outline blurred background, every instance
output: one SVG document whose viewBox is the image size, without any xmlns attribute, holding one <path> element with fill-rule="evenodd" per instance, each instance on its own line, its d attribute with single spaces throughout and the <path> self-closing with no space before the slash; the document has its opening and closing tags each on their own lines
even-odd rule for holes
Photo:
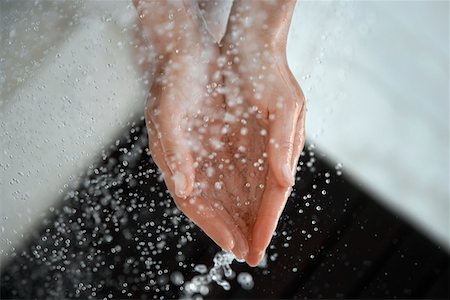
<svg viewBox="0 0 450 300">
<path fill-rule="evenodd" d="M 307 131 L 308 149 L 316 153 L 316 157 L 343 174 L 356 187 L 425 236 L 446 253 L 450 250 L 449 212 L 449 3 L 445 1 L 376 1 L 368 2 L 331 1 L 298 1 L 295 11 L 288 44 L 288 61 L 307 98 Z M 134 61 L 134 40 L 136 13 L 130 1 L 4 1 L 0 1 L 0 213 L 0 256 L 3 267 L 27 242 L 32 231 L 41 227 L 46 215 L 59 205 L 67 193 L 84 184 L 84 177 L 118 140 L 141 117 L 150 82 L 141 78 Z M 296 191 L 298 199 L 304 196 L 301 189 Z"/>
</svg>

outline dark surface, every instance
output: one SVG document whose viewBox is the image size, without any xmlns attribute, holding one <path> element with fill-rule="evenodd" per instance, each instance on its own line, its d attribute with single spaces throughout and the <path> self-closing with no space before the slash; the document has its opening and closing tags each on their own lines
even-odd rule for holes
<svg viewBox="0 0 450 300">
<path fill-rule="evenodd" d="M 67 298 L 123 299 L 176 298 L 180 297 L 180 287 L 171 283 L 170 276 L 174 271 L 182 272 L 186 281 L 194 276 L 193 266 L 199 264 L 212 265 L 212 258 L 219 250 L 204 234 L 181 215 L 172 202 L 146 150 L 147 139 L 142 121 L 104 154 L 97 166 L 90 168 L 78 187 L 69 191 L 59 206 L 51 209 L 41 228 L 30 237 L 28 244 L 15 254 L 1 272 L 1 299 L 16 298 L 62 299 Z M 232 267 L 236 273 L 248 272 L 254 276 L 254 289 L 243 290 L 235 280 L 230 280 L 232 287 L 228 292 L 213 284 L 208 298 L 449 298 L 449 258 L 448 254 L 404 222 L 383 208 L 370 196 L 354 185 L 336 168 L 314 154 L 313 147 L 309 146 L 302 155 L 296 185 L 282 217 L 268 253 L 267 266 L 254 268 L 235 262 Z"/>
</svg>

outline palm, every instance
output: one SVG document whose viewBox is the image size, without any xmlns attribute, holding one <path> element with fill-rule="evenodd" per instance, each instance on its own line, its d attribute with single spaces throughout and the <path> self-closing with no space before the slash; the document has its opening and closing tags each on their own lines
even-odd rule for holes
<svg viewBox="0 0 450 300">
<path fill-rule="evenodd" d="M 227 110 L 237 117 L 237 122 L 229 124 L 229 132 L 227 136 L 229 143 L 228 153 L 234 165 L 234 171 L 228 174 L 225 185 L 232 198 L 227 199 L 227 203 L 228 209 L 232 214 L 233 219 L 248 244 L 251 245 L 253 228 L 257 217 L 257 213 L 261 204 L 262 197 L 267 185 L 266 179 L 269 169 L 267 159 L 266 142 L 266 136 L 267 128 L 265 122 L 258 117 L 259 115 L 247 101 L 243 103 L 232 107 L 227 106 Z"/>
<path fill-rule="evenodd" d="M 250 103 L 245 101 L 234 105 L 222 93 L 230 90 L 222 82 L 214 80 L 213 75 L 221 69 L 215 64 L 217 60 L 213 56 L 209 62 L 196 61 L 197 71 L 203 70 L 204 78 L 208 78 L 207 82 L 196 81 L 180 87 L 187 87 L 179 92 L 190 99 L 189 109 L 176 115 L 183 116 L 183 127 L 189 129 L 186 133 L 195 162 L 195 186 L 190 199 L 202 198 L 199 202 L 208 204 L 224 222 L 232 232 L 236 243 L 234 251 L 237 256 L 246 257 L 248 250 L 248 245 L 251 241 L 252 231 L 263 192 L 266 186 L 266 178 L 268 167 L 265 150 L 266 141 L 264 132 L 267 131 L 266 123 L 254 109 Z M 214 53 L 218 56 L 218 49 L 214 48 Z M 185 74 L 184 78 L 190 78 L 191 74 Z M 192 94 L 192 90 L 197 90 L 198 94 Z"/>
<path fill-rule="evenodd" d="M 201 146 L 195 155 L 199 158 L 196 179 L 200 188 L 197 193 L 211 205 L 231 229 L 237 243 L 235 253 L 240 256 L 244 256 L 248 246 L 253 243 L 255 222 L 259 219 L 258 229 L 260 227 L 264 238 L 272 234 L 273 227 L 282 211 L 289 189 L 279 185 L 268 164 L 269 124 L 269 111 L 274 110 L 271 106 L 280 105 L 272 99 L 282 99 L 294 98 L 302 93 L 297 85 L 286 81 L 290 74 L 288 69 L 283 70 L 273 56 L 267 55 L 258 60 L 242 61 L 238 66 L 225 64 L 226 68 L 219 68 L 225 78 L 225 82 L 213 82 L 226 96 L 209 92 L 202 106 L 206 114 L 201 116 L 202 120 L 190 136 L 190 140 Z M 295 153 L 290 163 L 292 169 L 296 164 L 299 153 Z M 255 63 L 259 65 L 271 66 L 262 71 L 254 67 Z M 211 97 L 217 100 L 216 104 L 208 110 Z M 255 91 L 255 85 L 261 87 L 268 86 L 272 88 Z M 227 57 L 227 61 L 234 61 L 234 56 Z M 218 70 L 215 65 L 211 70 L 215 74 Z"/>
</svg>

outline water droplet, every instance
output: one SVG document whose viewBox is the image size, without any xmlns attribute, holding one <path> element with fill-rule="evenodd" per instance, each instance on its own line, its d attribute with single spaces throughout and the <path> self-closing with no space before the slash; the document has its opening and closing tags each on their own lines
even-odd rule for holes
<svg viewBox="0 0 450 300">
<path fill-rule="evenodd" d="M 215 182 L 214 185 L 215 189 L 220 190 L 222 189 L 222 182 Z"/>
<path fill-rule="evenodd" d="M 262 136 L 266 136 L 267 134 L 267 130 L 265 129 L 261 129 L 260 134 Z"/>
<path fill-rule="evenodd" d="M 195 271 L 201 274 L 205 274 L 207 272 L 207 268 L 206 265 L 200 264 L 198 266 L 197 264 L 194 268 L 194 272 Z"/>
<path fill-rule="evenodd" d="M 243 273 L 238 274 L 237 279 L 238 283 L 240 284 L 242 288 L 248 290 L 252 289 L 254 285 L 254 281 L 253 280 L 252 275 L 246 272 L 241 272 Z"/>
</svg>

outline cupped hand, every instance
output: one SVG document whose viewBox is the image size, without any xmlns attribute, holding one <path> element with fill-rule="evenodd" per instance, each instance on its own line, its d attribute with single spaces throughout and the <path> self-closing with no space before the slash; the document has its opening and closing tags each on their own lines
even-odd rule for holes
<svg viewBox="0 0 450 300">
<path fill-rule="evenodd" d="M 255 203 L 248 212 L 244 210 L 244 215 L 252 215 L 251 222 L 247 227 L 252 228 L 251 232 L 246 232 L 250 250 L 247 261 L 252 266 L 260 262 L 275 230 L 279 218 L 282 212 L 294 181 L 297 163 L 305 141 L 305 100 L 301 89 L 287 65 L 286 52 L 287 35 L 295 1 L 276 2 L 270 1 L 250 1 L 235 1 L 221 51 L 226 59 L 224 72 L 227 106 L 232 115 L 240 116 L 233 126 L 232 144 L 243 147 L 245 153 L 239 156 L 246 159 L 249 163 L 242 166 L 245 176 L 253 189 L 251 196 L 255 199 Z M 256 186 L 261 187 L 263 191 L 258 190 Z"/>
<path fill-rule="evenodd" d="M 198 17 L 196 9 L 182 1 L 135 1 L 149 47 L 146 54 L 154 63 L 151 69 L 154 80 L 146 109 L 146 118 L 150 141 L 149 146 L 154 160 L 163 173 L 168 188 L 179 208 L 225 250 L 232 250 L 237 257 L 246 259 L 249 264 L 256 265 L 261 259 L 273 233 L 294 180 L 295 167 L 304 142 L 304 102 L 301 90 L 290 72 L 285 59 L 285 48 L 267 42 L 267 32 L 262 34 L 255 31 L 249 35 L 241 18 L 232 18 L 223 44 L 219 47 L 213 40 Z M 231 15 L 246 15 L 242 3 L 236 1 Z M 255 22 L 265 22 L 256 17 Z M 246 40 L 252 43 L 242 43 L 242 39 Z M 261 7 L 260 12 L 268 8 Z"/>
<path fill-rule="evenodd" d="M 205 28 L 199 21 L 195 10 L 184 2 L 176 1 L 144 1 L 136 3 L 141 20 L 153 55 L 150 59 L 157 62 L 153 67 L 153 81 L 146 109 L 146 118 L 149 135 L 149 147 L 154 160 L 163 173 L 166 184 L 178 207 L 223 249 L 232 251 L 238 258 L 246 258 L 248 253 L 247 236 L 243 234 L 239 207 L 246 204 L 248 194 L 243 177 L 237 175 L 236 159 L 227 134 L 228 130 L 227 122 L 232 116 L 227 112 L 220 69 L 219 48 Z"/>
</svg>

